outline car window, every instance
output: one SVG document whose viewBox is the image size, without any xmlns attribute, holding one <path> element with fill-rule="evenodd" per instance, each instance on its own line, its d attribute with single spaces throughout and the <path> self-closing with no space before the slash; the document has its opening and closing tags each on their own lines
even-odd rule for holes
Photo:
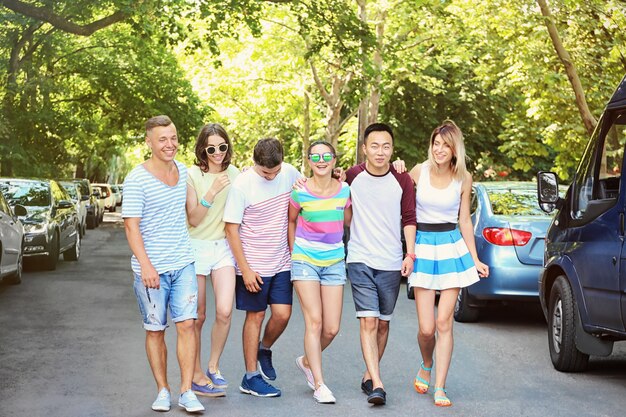
<svg viewBox="0 0 626 417">
<path fill-rule="evenodd" d="M 572 218 L 579 219 L 584 217 L 590 201 L 612 199 L 616 201 L 619 194 L 624 147 L 626 143 L 626 110 L 613 116 L 612 120 L 602 117 L 598 123 L 598 127 L 595 131 L 583 156 L 573 191 L 573 203 Z"/>
<path fill-rule="evenodd" d="M 7 203 L 3 195 L 0 192 L 0 211 L 3 212 L 8 215 L 11 215 L 11 212 Z"/>
<path fill-rule="evenodd" d="M 537 203 L 537 194 L 536 190 L 510 188 L 510 189 L 503 188 L 488 190 L 489 198 L 492 206 L 492 210 L 495 215 L 522 215 L 526 216 L 541 215 L 546 216 Z"/>
<path fill-rule="evenodd" d="M 50 186 L 53 197 L 56 205 L 59 201 L 64 200 L 68 200 L 67 195 L 56 182 L 52 181 L 51 180 L 50 185 Z"/>
<path fill-rule="evenodd" d="M 478 207 L 478 201 L 476 191 L 474 187 L 472 187 L 471 195 L 470 212 L 473 215 L 476 211 Z"/>
<path fill-rule="evenodd" d="M 17 181 L 6 181 L 0 182 L 0 189 L 7 199 L 10 205 L 14 205 L 19 204 L 25 206 L 49 206 L 51 203 L 49 188 L 45 182 L 23 181 L 15 180 Z"/>
<path fill-rule="evenodd" d="M 76 186 L 72 183 L 61 183 L 61 184 L 66 191 L 73 200 L 77 200 L 78 198 Z"/>
</svg>

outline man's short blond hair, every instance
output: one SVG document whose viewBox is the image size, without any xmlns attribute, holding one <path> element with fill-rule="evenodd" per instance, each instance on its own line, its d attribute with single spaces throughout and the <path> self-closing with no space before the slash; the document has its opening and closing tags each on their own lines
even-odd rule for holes
<svg viewBox="0 0 626 417">
<path fill-rule="evenodd" d="M 146 134 L 154 128 L 159 126 L 163 127 L 171 125 L 173 123 L 171 119 L 166 115 L 160 115 L 151 118 L 146 121 L 145 126 Z"/>
</svg>

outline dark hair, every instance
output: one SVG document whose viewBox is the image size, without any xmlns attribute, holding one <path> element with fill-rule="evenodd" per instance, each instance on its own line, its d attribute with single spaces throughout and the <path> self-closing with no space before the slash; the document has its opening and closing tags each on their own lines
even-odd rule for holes
<svg viewBox="0 0 626 417">
<path fill-rule="evenodd" d="M 151 118 L 146 121 L 145 126 L 146 134 L 151 130 L 156 127 L 160 127 L 159 126 L 163 127 L 171 125 L 173 123 L 172 121 L 168 116 L 164 115 L 160 115 Z"/>
<path fill-rule="evenodd" d="M 319 145 L 323 145 L 328 147 L 335 156 L 336 156 L 336 152 L 334 147 L 328 142 L 324 140 L 316 140 L 310 144 L 307 151 L 307 155 L 309 155 L 313 147 Z"/>
<path fill-rule="evenodd" d="M 273 168 L 279 165 L 283 162 L 283 147 L 280 141 L 274 138 L 265 138 L 258 141 L 254 148 L 253 157 L 255 164 L 267 168 Z"/>
<path fill-rule="evenodd" d="M 233 152 L 232 147 L 232 143 L 225 129 L 220 124 L 214 123 L 210 123 L 203 126 L 198 135 L 195 146 L 195 155 L 196 159 L 194 164 L 198 166 L 203 172 L 207 172 L 209 168 L 208 161 L 208 156 L 205 151 L 205 150 L 208 145 L 208 137 L 216 135 L 225 140 L 228 145 L 228 149 L 222 162 L 221 166 L 222 170 L 226 170 L 230 164 Z"/>
<path fill-rule="evenodd" d="M 391 136 L 392 142 L 393 144 L 394 137 L 393 132 L 390 126 L 384 123 L 375 123 L 368 125 L 364 132 L 364 142 L 362 143 L 366 144 L 369 134 L 373 132 L 387 132 Z"/>
</svg>

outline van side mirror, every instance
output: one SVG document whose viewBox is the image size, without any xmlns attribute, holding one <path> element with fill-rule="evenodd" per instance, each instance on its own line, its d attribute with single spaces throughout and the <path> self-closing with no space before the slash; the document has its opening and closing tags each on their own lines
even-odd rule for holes
<svg viewBox="0 0 626 417">
<path fill-rule="evenodd" d="M 550 213 L 557 208 L 560 207 L 563 201 L 558 192 L 558 179 L 556 174 L 552 172 L 548 172 L 540 171 L 537 175 L 538 199 L 540 208 L 546 213 Z"/>
</svg>

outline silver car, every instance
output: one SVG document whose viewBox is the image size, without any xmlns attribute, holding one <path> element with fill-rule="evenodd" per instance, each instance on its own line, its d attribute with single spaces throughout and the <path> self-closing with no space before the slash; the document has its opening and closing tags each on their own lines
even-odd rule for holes
<svg viewBox="0 0 626 417">
<path fill-rule="evenodd" d="M 24 230 L 22 224 L 17 216 L 21 216 L 26 215 L 26 209 L 20 205 L 15 205 L 15 214 L 8 204 L 1 192 L 0 194 L 0 278 L 12 284 L 19 284 L 21 280 L 23 265 L 23 250 L 24 246 L 23 242 Z"/>
</svg>

